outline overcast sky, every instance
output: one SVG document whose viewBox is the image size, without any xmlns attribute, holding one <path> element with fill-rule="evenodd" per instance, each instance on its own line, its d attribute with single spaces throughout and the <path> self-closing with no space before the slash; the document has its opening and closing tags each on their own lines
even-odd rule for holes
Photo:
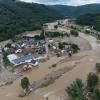
<svg viewBox="0 0 100 100">
<path fill-rule="evenodd" d="M 69 5 L 76 5 L 74 6 L 79 5 L 81 5 L 95 3 L 100 3 L 100 0 L 20 0 L 22 1 L 29 2 L 33 2 L 45 4 L 51 4 L 49 5 L 56 4 L 63 4 L 66 5 L 64 4 Z"/>
</svg>

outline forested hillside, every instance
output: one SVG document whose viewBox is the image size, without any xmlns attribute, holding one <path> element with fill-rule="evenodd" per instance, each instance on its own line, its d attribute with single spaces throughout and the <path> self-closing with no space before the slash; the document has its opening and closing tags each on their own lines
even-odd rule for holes
<svg viewBox="0 0 100 100">
<path fill-rule="evenodd" d="M 82 15 L 77 18 L 77 23 L 83 25 L 88 25 L 93 26 L 96 30 L 100 31 L 100 13 L 95 13 L 97 14 L 88 14 Z"/>
<path fill-rule="evenodd" d="M 95 4 L 80 6 L 76 7 L 72 6 L 56 5 L 52 6 L 48 6 L 40 4 L 32 3 L 19 2 L 18 0 L 0 0 L 0 41 L 2 41 L 13 37 L 17 34 L 19 34 L 26 31 L 32 31 L 30 30 L 40 29 L 43 23 L 52 21 L 63 18 L 67 15 L 67 16 L 76 17 L 82 14 L 89 13 L 95 13 L 100 11 L 100 4 Z M 97 30 L 99 26 L 97 26 L 99 22 L 100 21 L 96 21 L 96 28 Z M 81 19 L 79 18 L 81 20 L 86 19 L 81 16 L 82 17 Z M 84 23 L 80 23 L 79 20 L 77 21 L 81 24 L 84 24 L 85 22 Z M 96 20 L 98 20 L 97 17 Z"/>
<path fill-rule="evenodd" d="M 17 2 L 15 1 L 17 0 L 0 0 L 0 41 L 5 40 L 9 38 L 11 38 L 15 36 L 15 35 L 25 31 L 29 31 L 34 30 L 42 27 L 41 26 L 41 25 L 46 22 L 52 21 L 57 19 L 64 18 L 64 16 L 58 12 L 44 5 L 33 3 Z"/>
<path fill-rule="evenodd" d="M 89 13 L 93 13 L 100 12 L 100 4 L 87 4 L 89 5 L 75 6 L 62 5 L 58 5 L 48 6 L 58 11 L 67 16 L 73 17 L 77 17 L 84 14 Z"/>
</svg>

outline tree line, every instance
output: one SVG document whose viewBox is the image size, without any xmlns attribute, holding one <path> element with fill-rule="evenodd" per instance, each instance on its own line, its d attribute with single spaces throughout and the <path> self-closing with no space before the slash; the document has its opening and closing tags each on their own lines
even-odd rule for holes
<svg viewBox="0 0 100 100">
<path fill-rule="evenodd" d="M 30 31 L 38 29 L 41 29 L 42 25 L 47 22 L 53 21 L 57 19 L 64 18 L 64 16 L 56 11 L 46 6 L 41 4 L 31 3 L 19 2 L 15 2 L 15 0 L 1 0 L 0 3 L 0 41 L 2 41 L 13 37 L 17 34 L 19 34 L 26 31 Z"/>
</svg>

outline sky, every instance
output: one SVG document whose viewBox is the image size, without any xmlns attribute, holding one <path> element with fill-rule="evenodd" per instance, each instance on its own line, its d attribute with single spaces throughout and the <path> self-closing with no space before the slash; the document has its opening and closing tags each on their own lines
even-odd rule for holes
<svg viewBox="0 0 100 100">
<path fill-rule="evenodd" d="M 44 4 L 51 5 L 57 4 L 68 5 L 74 5 L 75 6 L 89 4 L 96 3 L 100 3 L 100 0 L 20 0 L 23 1 L 28 2 L 32 2 Z"/>
</svg>

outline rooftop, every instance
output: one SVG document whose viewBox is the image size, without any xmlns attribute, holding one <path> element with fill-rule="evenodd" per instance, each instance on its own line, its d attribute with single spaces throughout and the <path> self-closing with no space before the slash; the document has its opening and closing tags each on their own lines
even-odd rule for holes
<svg viewBox="0 0 100 100">
<path fill-rule="evenodd" d="M 11 63 L 13 63 L 15 65 L 19 65 L 27 62 L 31 62 L 33 60 L 39 59 L 37 58 L 41 55 L 37 54 L 27 54 L 29 55 L 25 55 L 18 57 L 14 57 L 14 59 L 12 54 L 10 57 L 12 59 L 9 59 Z"/>
</svg>

